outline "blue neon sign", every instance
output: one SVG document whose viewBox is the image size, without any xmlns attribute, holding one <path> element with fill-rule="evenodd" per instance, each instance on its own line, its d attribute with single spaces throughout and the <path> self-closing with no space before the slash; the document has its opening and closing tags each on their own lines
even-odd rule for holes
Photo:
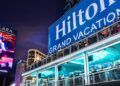
<svg viewBox="0 0 120 86">
<path fill-rule="evenodd" d="M 50 54 L 55 52 L 59 50 L 60 49 L 65 48 L 65 47 L 70 45 L 71 44 L 81 40 L 81 39 L 91 35 L 92 34 L 102 29 L 103 29 L 104 26 L 107 26 L 111 24 L 112 22 L 117 20 L 118 16 L 120 16 L 120 4 L 119 6 L 120 0 L 81 0 L 81 2 L 79 3 L 73 8 L 63 16 L 56 22 L 49 27 L 49 34 L 48 53 Z"/>
</svg>

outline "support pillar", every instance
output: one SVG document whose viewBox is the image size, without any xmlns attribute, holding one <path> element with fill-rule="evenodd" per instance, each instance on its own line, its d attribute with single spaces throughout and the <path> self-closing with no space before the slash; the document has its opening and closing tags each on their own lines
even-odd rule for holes
<svg viewBox="0 0 120 86">
<path fill-rule="evenodd" d="M 37 71 L 36 78 L 36 86 L 39 86 L 39 79 L 38 75 L 39 75 Z"/>
<path fill-rule="evenodd" d="M 55 65 L 55 86 L 59 85 L 58 84 L 58 65 Z"/>
<path fill-rule="evenodd" d="M 26 77 L 21 76 L 23 77 L 22 80 L 22 84 L 21 82 L 20 86 L 26 86 L 25 83 L 26 85 L 25 80 Z"/>
<path fill-rule="evenodd" d="M 84 76 L 85 80 L 85 85 L 89 85 L 90 83 L 89 73 L 89 69 L 88 56 L 86 52 L 84 54 L 84 66 L 85 78 Z"/>
</svg>

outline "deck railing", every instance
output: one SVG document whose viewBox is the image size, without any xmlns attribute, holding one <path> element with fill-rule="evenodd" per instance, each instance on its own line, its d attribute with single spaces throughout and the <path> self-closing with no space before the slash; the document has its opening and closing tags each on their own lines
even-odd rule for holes
<svg viewBox="0 0 120 86">
<path fill-rule="evenodd" d="M 118 22 L 115 22 L 111 25 L 107 27 L 104 27 L 104 29 L 99 31 L 100 32 L 95 33 L 90 36 L 83 39 L 76 43 L 72 44 L 71 45 L 66 47 L 66 48 L 60 50 L 56 53 L 52 54 L 53 55 L 48 56 L 42 60 L 38 62 L 36 62 L 29 66 L 28 67 L 26 70 L 27 71 L 29 71 L 41 66 L 51 62 L 58 59 L 70 54 L 74 52 L 82 49 L 93 44 L 103 40 L 107 38 L 117 34 L 120 33 L 120 21 L 116 21 Z"/>
<path fill-rule="evenodd" d="M 86 76 L 84 74 L 80 75 L 79 76 L 62 78 L 63 79 L 59 80 L 57 82 L 53 81 L 55 80 L 46 82 L 44 83 L 43 81 L 43 84 L 39 84 L 38 86 L 55 86 L 55 83 L 57 83 L 57 86 L 82 86 L 96 84 L 102 83 L 106 83 L 116 81 L 120 81 L 120 67 L 118 68 L 114 68 L 104 69 L 100 71 L 92 73 Z M 86 84 L 85 81 L 85 77 L 89 78 L 89 83 Z"/>
</svg>

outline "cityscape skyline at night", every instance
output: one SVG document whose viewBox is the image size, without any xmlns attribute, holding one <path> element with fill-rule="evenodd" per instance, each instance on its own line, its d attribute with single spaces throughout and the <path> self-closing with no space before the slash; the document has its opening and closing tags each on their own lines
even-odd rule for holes
<svg viewBox="0 0 120 86">
<path fill-rule="evenodd" d="M 22 0 L 18 1 L 12 0 L 1 0 L 0 3 L 0 25 L 3 26 L 9 26 L 13 28 L 17 32 L 16 41 L 16 46 L 14 60 L 13 71 L 12 69 L 10 76 L 11 74 L 12 79 L 9 76 L 7 80 L 8 84 L 11 79 L 13 83 L 14 80 L 16 65 L 19 60 L 25 60 L 27 59 L 27 55 L 28 49 L 37 49 L 41 51 L 46 54 L 47 54 L 47 50 L 48 46 L 47 47 L 48 37 L 48 26 L 49 26 L 55 21 L 63 14 L 64 0 L 41 0 L 43 1 L 37 0 L 38 1 L 30 0 Z M 3 79 L 1 75 L 0 80 L 1 83 Z"/>
<path fill-rule="evenodd" d="M 120 6 L 119 4 L 120 0 L 41 0 L 43 1 L 37 0 L 1 0 L 0 3 L 0 63 L 0 86 L 107 86 L 118 86 L 120 83 Z"/>
<path fill-rule="evenodd" d="M 48 37 L 48 27 L 56 20 L 60 17 L 63 12 L 64 2 L 64 0 L 57 0 L 48 1 L 50 0 L 42 1 L 34 1 L 30 0 L 23 1 L 25 0 L 17 1 L 11 0 L 13 1 L 6 0 L 2 0 L 0 4 L 0 10 L 2 13 L 0 15 L 0 23 L 4 25 L 9 25 L 13 27 L 17 32 L 17 40 L 18 38 L 16 45 L 15 61 L 17 61 L 21 59 L 26 59 L 27 51 L 30 48 L 36 48 L 47 54 L 47 50 L 48 46 L 47 47 Z"/>
</svg>

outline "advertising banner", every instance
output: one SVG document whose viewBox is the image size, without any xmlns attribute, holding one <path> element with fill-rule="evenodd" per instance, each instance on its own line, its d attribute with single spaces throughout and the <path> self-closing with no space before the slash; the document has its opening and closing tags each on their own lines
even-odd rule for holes
<svg viewBox="0 0 120 86">
<path fill-rule="evenodd" d="M 8 72 L 10 68 L 11 70 L 13 62 L 14 57 L 15 45 L 16 36 L 16 32 L 10 28 L 5 27 L 1 26 L 0 27 L 0 72 Z"/>
<path fill-rule="evenodd" d="M 82 0 L 77 4 L 70 10 L 65 14 L 57 21 L 50 26 L 49 29 L 49 34 L 48 41 L 49 39 L 48 48 L 48 54 L 51 54 L 58 51 L 58 50 L 66 47 L 74 43 L 79 41 L 84 38 L 89 36 L 98 31 L 103 29 L 103 27 L 105 27 L 111 24 L 115 21 L 117 21 L 118 17 L 119 15 L 120 17 L 120 4 L 119 6 L 120 0 Z"/>
</svg>

